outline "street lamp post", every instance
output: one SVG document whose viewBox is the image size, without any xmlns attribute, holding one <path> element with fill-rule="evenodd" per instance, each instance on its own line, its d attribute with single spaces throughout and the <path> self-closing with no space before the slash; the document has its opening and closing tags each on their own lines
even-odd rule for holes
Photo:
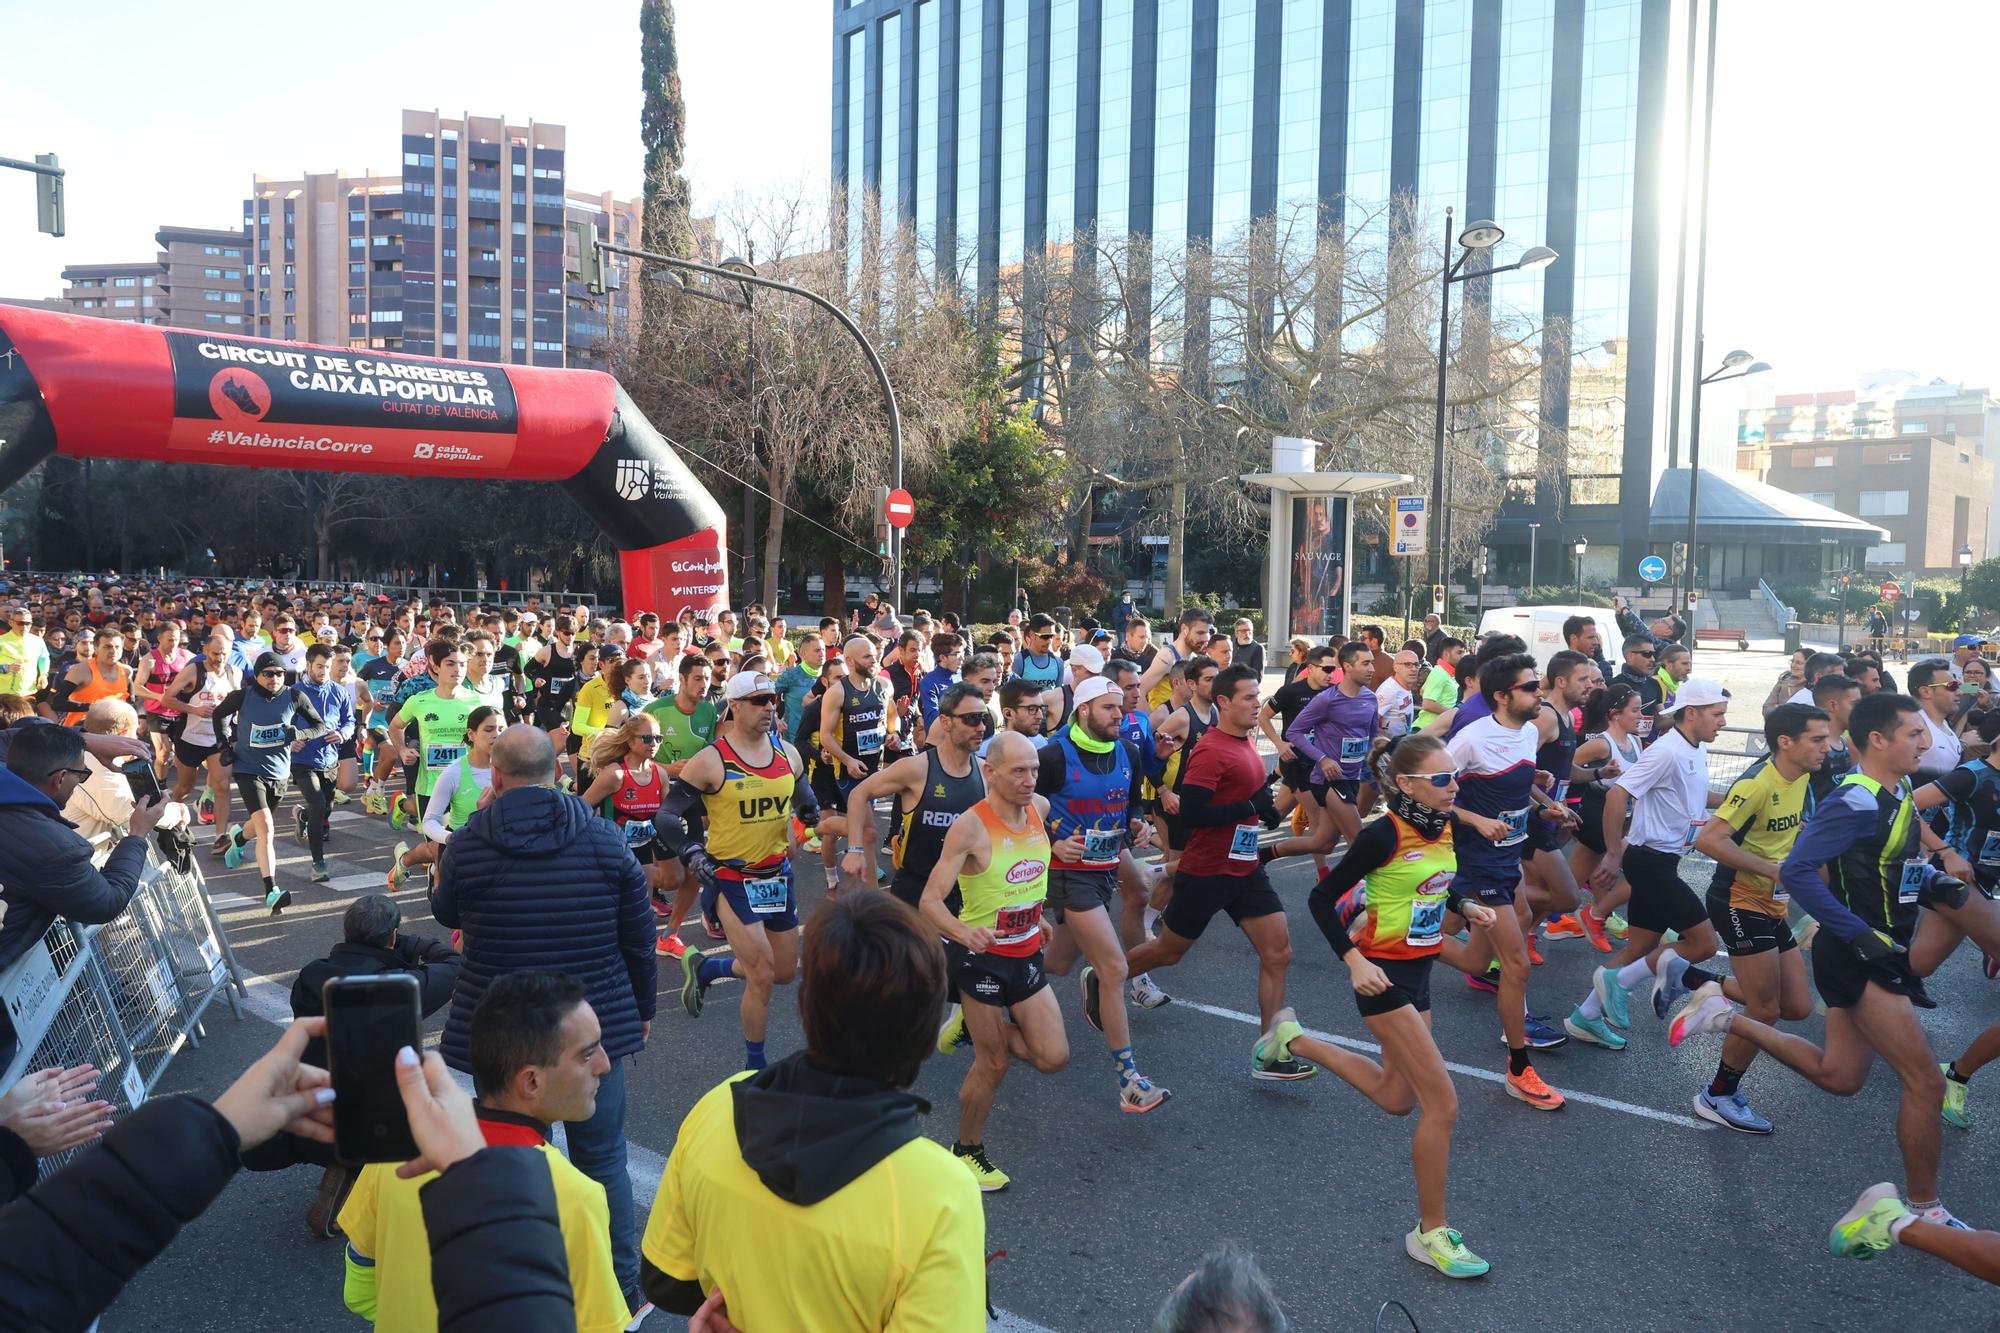
<svg viewBox="0 0 2000 1333">
<path fill-rule="evenodd" d="M 1446 207 L 1445 219 L 1434 430 L 1434 456 L 1430 503 L 1441 510 L 1444 491 L 1449 316 L 1451 287 L 1454 283 L 1515 270 L 1531 272 L 1546 268 L 1560 256 L 1546 246 L 1531 247 L 1513 264 L 1467 272 L 1462 271 L 1473 254 L 1489 252 L 1504 236 L 1504 231 L 1490 220 L 1470 222 L 1456 238 L 1462 252 L 1455 261 L 1451 257 L 1454 234 L 1453 208 Z M 1440 584 L 1445 557 L 1443 513 L 1432 523 L 1429 562 L 1429 583 Z"/>
<path fill-rule="evenodd" d="M 1586 538 L 1579 536 L 1572 543 L 1575 571 L 1575 588 L 1576 604 L 1581 606 L 1581 587 L 1583 572 L 1583 560 L 1588 548 L 1588 542 Z"/>
<path fill-rule="evenodd" d="M 1961 579 L 1961 592 L 1962 600 L 1966 591 L 1969 569 L 1973 561 L 1974 554 L 1969 543 L 1961 546 L 1957 553 L 1957 561 L 1960 569 Z"/>
<path fill-rule="evenodd" d="M 1475 567 L 1476 581 L 1476 592 L 1475 615 L 1473 626 L 1475 635 L 1483 618 L 1483 595 L 1484 581 L 1488 574 L 1489 549 L 1483 545 L 1477 550 Z"/>
<path fill-rule="evenodd" d="M 1708 385 L 1766 372 L 1771 369 L 1768 363 L 1757 361 L 1747 351 L 1736 349 L 1728 353 L 1717 370 L 1698 379 L 1694 387 L 1690 409 L 1689 468 L 1689 510 L 1685 574 L 1686 578 L 1685 601 L 1687 612 L 1687 644 L 1694 644 L 1694 614 L 1698 549 L 1698 504 L 1700 461 L 1700 431 L 1703 388 Z M 1695 364 L 1698 370 L 1703 361 L 1704 337 L 1697 332 L 1695 347 Z"/>
<path fill-rule="evenodd" d="M 1531 596 L 1535 586 L 1535 581 L 1537 546 L 1538 530 L 1541 525 L 1537 520 L 1528 524 L 1530 531 L 1530 542 L 1527 583 L 1527 590 Z"/>
</svg>

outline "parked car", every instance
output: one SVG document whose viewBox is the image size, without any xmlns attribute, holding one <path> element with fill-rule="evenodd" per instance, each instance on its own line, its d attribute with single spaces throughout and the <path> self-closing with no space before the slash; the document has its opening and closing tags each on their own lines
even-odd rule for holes
<svg viewBox="0 0 2000 1333">
<path fill-rule="evenodd" d="M 1496 633 L 1515 634 L 1525 641 L 1540 670 L 1546 668 L 1550 658 L 1565 647 L 1561 626 L 1572 616 L 1585 615 L 1598 624 L 1604 658 L 1615 665 L 1621 658 L 1620 646 L 1623 638 L 1610 608 L 1575 606 L 1534 606 L 1530 607 L 1508 607 L 1486 610 L 1477 629 L 1480 636 Z"/>
</svg>

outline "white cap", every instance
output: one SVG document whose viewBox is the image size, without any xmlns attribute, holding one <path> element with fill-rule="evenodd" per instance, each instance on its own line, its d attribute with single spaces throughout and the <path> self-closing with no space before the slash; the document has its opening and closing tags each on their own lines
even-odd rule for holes
<svg viewBox="0 0 2000 1333">
<path fill-rule="evenodd" d="M 1076 687 L 1074 693 L 1074 707 L 1079 709 L 1092 702 L 1107 695 L 1122 694 L 1121 689 L 1103 676 L 1093 676 Z"/>
<path fill-rule="evenodd" d="M 1661 714 L 1669 714 L 1687 707 L 1696 707 L 1726 702 L 1730 697 L 1729 692 L 1714 681 L 1692 677 L 1677 688 L 1672 704 L 1661 707 Z"/>
<path fill-rule="evenodd" d="M 731 676 L 725 688 L 725 699 L 736 700 L 760 694 L 776 694 L 776 687 L 768 675 L 757 671 L 743 671 Z"/>
<path fill-rule="evenodd" d="M 1068 657 L 1068 662 L 1073 668 L 1094 674 L 1102 672 L 1106 662 L 1101 651 L 1087 644 L 1073 646 Z"/>
</svg>

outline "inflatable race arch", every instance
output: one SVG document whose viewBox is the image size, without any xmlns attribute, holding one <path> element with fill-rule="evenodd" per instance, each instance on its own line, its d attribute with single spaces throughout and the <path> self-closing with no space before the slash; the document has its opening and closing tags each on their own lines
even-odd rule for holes
<svg viewBox="0 0 2000 1333">
<path fill-rule="evenodd" d="M 561 484 L 619 549 L 625 613 L 654 610 L 665 618 L 728 604 L 723 510 L 610 375 L 602 372 L 449 360 L 353 348 L 336 348 L 110 321 L 0 305 L 0 492 L 51 455 L 439 477 L 547 481 Z"/>
</svg>

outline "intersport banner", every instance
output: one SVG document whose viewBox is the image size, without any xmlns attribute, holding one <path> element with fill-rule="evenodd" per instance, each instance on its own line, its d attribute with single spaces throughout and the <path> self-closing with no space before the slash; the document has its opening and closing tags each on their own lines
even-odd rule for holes
<svg viewBox="0 0 2000 1333">
<path fill-rule="evenodd" d="M 512 463 L 520 428 L 514 386 L 503 368 L 360 350 L 339 350 L 227 339 L 171 330 L 164 332 L 173 368 L 174 407 L 166 444 L 171 455 L 190 461 L 229 461 L 259 454 L 273 456 L 329 455 L 368 460 L 374 468 L 424 474 L 504 474 Z"/>
</svg>

